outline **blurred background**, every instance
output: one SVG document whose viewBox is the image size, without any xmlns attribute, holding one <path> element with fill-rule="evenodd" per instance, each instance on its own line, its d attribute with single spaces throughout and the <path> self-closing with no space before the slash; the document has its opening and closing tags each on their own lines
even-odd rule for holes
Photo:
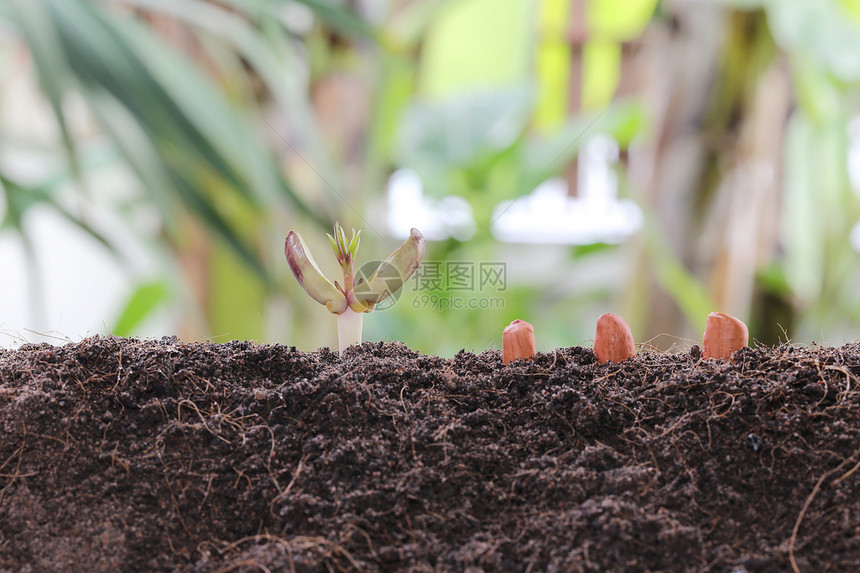
<svg viewBox="0 0 860 573">
<path fill-rule="evenodd" d="M 660 349 L 686 347 L 700 340 L 706 315 L 715 309 L 739 316 L 759 343 L 840 344 L 860 338 L 860 0 L 4 0 L 0 5 L 0 346 L 13 347 L 27 341 L 63 342 L 97 334 L 221 341 L 245 339 L 311 348 L 336 345 L 336 319 L 302 292 L 283 259 L 284 236 L 298 230 L 331 280 L 337 269 L 325 235 L 335 221 L 363 231 L 359 262 L 381 260 L 399 245 L 414 225 L 429 239 L 424 263 L 393 304 L 365 316 L 365 340 L 400 340 L 420 352 L 443 355 L 501 347 L 501 329 L 516 317 L 534 323 L 539 350 L 590 343 L 598 315 L 610 311 L 626 317 L 638 341 Z"/>
</svg>

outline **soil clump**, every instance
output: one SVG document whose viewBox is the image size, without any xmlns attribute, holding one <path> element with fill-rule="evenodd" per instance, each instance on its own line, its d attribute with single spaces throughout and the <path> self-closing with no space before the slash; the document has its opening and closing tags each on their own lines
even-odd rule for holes
<svg viewBox="0 0 860 573">
<path fill-rule="evenodd" d="M 590 348 L 564 348 L 503 367 L 500 352 L 460 353 L 449 359 L 418 354 L 400 343 L 365 343 L 340 357 L 326 348 L 309 354 L 290 347 L 239 342 L 221 344 L 94 338 L 63 346 L 31 345 L 0 353 L 0 572 L 159 571 L 218 572 L 422 571 L 713 571 L 717 572 L 860 571 L 860 343 L 836 348 L 811 347 L 745 348 L 728 361 L 701 360 L 698 347 L 675 354 L 644 352 L 619 364 L 598 365 Z"/>
</svg>

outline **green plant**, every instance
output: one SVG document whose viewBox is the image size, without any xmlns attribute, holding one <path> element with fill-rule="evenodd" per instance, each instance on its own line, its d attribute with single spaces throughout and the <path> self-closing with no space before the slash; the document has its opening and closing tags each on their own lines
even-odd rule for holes
<svg viewBox="0 0 860 573">
<path fill-rule="evenodd" d="M 7 113 L 0 122 L 0 237 L 12 233 L 25 251 L 33 308 L 30 312 L 37 330 L 49 330 L 42 293 L 43 256 L 27 220 L 49 209 L 106 248 L 128 277 L 130 290 L 115 319 L 104 318 L 113 333 L 132 336 L 157 310 L 167 307 L 182 338 L 281 339 L 295 327 L 288 321 L 273 320 L 273 330 L 267 329 L 268 307 L 280 303 L 277 264 L 260 246 L 272 244 L 293 216 L 324 230 L 339 216 L 340 160 L 323 142 L 335 138 L 317 118 L 327 114 L 314 112 L 313 83 L 327 78 L 329 44 L 317 47 L 313 57 L 325 60 L 310 77 L 300 71 L 310 67 L 308 51 L 300 44 L 318 37 L 361 41 L 363 49 L 374 47 L 383 34 L 344 6 L 324 0 L 297 0 L 315 15 L 313 28 L 295 34 L 283 14 L 287 2 L 180 0 L 8 0 L 0 4 L 0 70 L 4 109 L 16 105 L 7 96 L 8 86 L 36 73 L 44 99 L 32 98 L 39 117 L 53 120 L 56 136 L 39 139 L 39 129 L 10 130 Z M 146 252 L 154 263 L 143 270 L 125 254 L 130 241 Z M 300 172 L 309 166 L 332 186 L 308 184 Z M 13 155 L 40 164 L 31 177 L 22 174 Z M 352 205 L 360 205 L 358 191 L 349 189 Z M 122 184 L 103 183 L 122 172 Z M 111 233 L 112 227 L 126 222 L 123 233 Z M 22 50 L 29 58 L 6 57 Z M 332 193 L 326 200 L 316 200 L 315 194 Z M 297 313 L 294 322 L 306 320 L 306 313 Z"/>
<path fill-rule="evenodd" d="M 343 284 L 329 281 L 322 273 L 298 233 L 290 230 L 285 243 L 285 254 L 290 268 L 300 285 L 314 300 L 326 306 L 328 311 L 338 316 L 338 329 L 339 349 L 341 353 L 351 345 L 361 343 L 363 314 L 372 311 L 376 305 L 398 291 L 418 267 L 424 255 L 425 243 L 422 234 L 413 227 L 407 240 L 385 260 L 381 263 L 367 280 L 355 276 L 355 261 L 360 242 L 360 232 L 353 229 L 349 242 L 343 228 L 336 222 L 333 236 L 327 234 L 343 274 Z"/>
</svg>

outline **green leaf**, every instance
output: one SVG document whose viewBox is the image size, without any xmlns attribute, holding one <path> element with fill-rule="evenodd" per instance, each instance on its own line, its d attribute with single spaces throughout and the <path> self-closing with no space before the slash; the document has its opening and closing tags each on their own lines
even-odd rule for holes
<svg viewBox="0 0 860 573">
<path fill-rule="evenodd" d="M 346 34 L 359 39 L 366 39 L 379 40 L 379 34 L 374 28 L 351 11 L 340 5 L 329 0 L 221 0 L 227 5 L 251 18 L 259 18 L 265 13 L 279 16 L 280 11 L 286 2 L 293 2 L 305 5 L 322 20 Z"/>
<path fill-rule="evenodd" d="M 232 196 L 254 208 L 261 209 L 274 188 L 283 184 L 277 173 L 277 163 L 271 160 L 241 119 L 211 82 L 181 56 L 165 47 L 164 43 L 131 19 L 121 20 L 80 0 L 46 0 L 71 71 L 91 99 L 105 101 L 113 108 L 104 112 L 94 105 L 94 111 L 104 120 L 108 114 L 115 125 L 107 126 L 157 202 L 165 219 L 172 218 L 175 198 L 236 252 L 242 260 L 270 286 L 274 284 L 259 254 L 247 243 L 250 230 L 236 225 L 229 214 L 215 208 L 219 197 Z M 140 163 L 134 154 L 141 148 L 147 159 Z M 145 173 L 154 167 L 154 174 Z M 132 134 L 124 133 L 129 126 Z"/>
<path fill-rule="evenodd" d="M 33 187 L 21 185 L 0 174 L 0 184 L 5 192 L 6 204 L 6 212 L 0 223 L 0 231 L 6 229 L 13 229 L 23 236 L 22 219 L 27 210 L 37 205 L 47 205 L 68 221 L 93 239 L 113 255 L 118 256 L 117 250 L 104 236 L 80 218 L 74 215 L 67 209 L 55 200 L 50 189 L 47 185 Z"/>
<path fill-rule="evenodd" d="M 264 325 L 267 318 L 266 289 L 257 276 L 243 271 L 243 262 L 238 259 L 233 251 L 222 246 L 215 247 L 210 260 L 210 279 L 207 288 L 206 310 L 210 331 L 229 340 L 261 340 L 265 335 Z"/>
<path fill-rule="evenodd" d="M 280 23 L 276 25 L 274 3 L 251 0 L 231 0 L 227 3 L 249 18 L 260 20 L 260 28 L 256 28 L 239 14 L 211 3 L 198 0 L 124 0 L 127 4 L 168 15 L 186 23 L 192 31 L 197 32 L 203 45 L 213 36 L 233 48 L 254 70 L 266 84 L 296 134 L 301 134 L 301 142 L 294 144 L 285 141 L 292 151 L 307 156 L 309 165 L 335 188 L 339 187 L 337 174 L 320 136 L 321 131 L 314 118 L 314 112 L 306 95 L 308 87 L 299 70 L 304 66 Z M 253 138 L 246 132 L 244 137 L 235 137 L 243 130 L 228 121 L 232 114 L 219 111 L 225 120 L 209 118 L 200 125 L 219 129 L 213 140 L 229 147 L 224 155 L 236 164 L 254 167 L 248 172 L 254 179 L 249 187 L 260 189 L 259 200 L 266 203 L 277 195 L 284 195 L 301 214 L 324 228 L 330 226 L 329 217 L 314 210 L 286 182 L 266 150 L 246 144 Z M 181 77 L 184 81 L 169 81 L 166 85 L 184 87 L 186 74 L 197 73 L 192 69 L 177 73 L 169 71 L 177 56 L 160 54 L 160 40 L 155 38 L 156 46 L 152 49 L 144 45 L 139 52 L 150 55 L 149 62 L 157 67 L 167 67 L 170 77 Z M 188 90 L 191 97 L 187 98 L 186 108 L 194 112 L 199 103 L 216 92 L 210 85 Z M 261 111 L 254 109 L 253 113 L 276 135 L 283 139 L 266 121 Z M 331 194 L 332 202 L 341 198 L 326 185 L 322 188 Z M 294 145 L 302 145 L 298 150 L 292 149 Z"/>
<path fill-rule="evenodd" d="M 612 102 L 620 80 L 622 56 L 621 43 L 603 40 L 590 40 L 584 44 L 582 58 L 583 74 L 581 94 L 582 109 L 587 110 L 601 109 Z"/>
<path fill-rule="evenodd" d="M 703 331 L 707 316 L 716 307 L 705 286 L 688 271 L 674 254 L 662 230 L 659 226 L 657 213 L 646 204 L 640 204 L 644 215 L 643 235 L 645 248 L 652 265 L 655 276 L 660 286 L 668 293 L 683 312 L 687 321 L 699 331 Z"/>
<path fill-rule="evenodd" d="M 401 50 L 414 49 L 424 37 L 427 29 L 433 22 L 438 13 L 445 9 L 449 3 L 453 4 L 454 0 L 414 0 L 400 7 L 397 13 L 393 15 L 391 19 L 386 26 L 386 32 L 391 39 L 395 41 Z"/>
<path fill-rule="evenodd" d="M 507 89 L 490 89 L 476 90 L 467 98 L 455 98 L 441 102 L 425 101 L 412 104 L 405 111 L 400 126 L 398 150 L 400 161 L 403 165 L 417 169 L 467 168 L 487 157 L 502 153 L 516 143 L 527 125 L 532 108 L 531 92 L 523 87 Z"/>
<path fill-rule="evenodd" d="M 127 337 L 156 309 L 170 297 L 170 289 L 164 281 L 154 281 L 140 284 L 129 298 L 111 332 L 117 336 Z"/>
<path fill-rule="evenodd" d="M 642 106 L 634 102 L 618 101 L 600 111 L 579 115 L 568 120 L 562 127 L 543 137 L 527 140 L 521 148 L 519 161 L 522 166 L 521 179 L 517 186 L 518 192 L 529 192 L 538 184 L 557 173 L 571 162 L 578 154 L 581 146 L 596 134 L 605 133 L 612 135 L 622 148 L 628 146 L 633 137 L 646 130 L 646 113 Z"/>
<path fill-rule="evenodd" d="M 371 27 L 368 23 L 358 17 L 353 13 L 341 7 L 336 6 L 329 2 L 324 0 L 293 0 L 298 3 L 303 4 L 309 8 L 322 19 L 334 27 L 347 34 L 356 38 L 379 40 L 379 35 L 375 29 Z M 283 4 L 283 0 L 279 1 Z"/>
<path fill-rule="evenodd" d="M 349 254 L 354 260 L 356 256 L 360 239 L 361 229 L 357 233 L 353 228 L 352 233 L 352 237 L 348 249 Z"/>
<path fill-rule="evenodd" d="M 639 37 L 649 22 L 658 4 L 658 0 L 592 0 L 588 5 L 587 23 L 592 34 L 602 39 L 608 39 L 620 41 L 628 41 Z"/>
<path fill-rule="evenodd" d="M 336 229 L 338 237 L 338 241 L 339 251 L 345 254 L 348 250 L 348 245 L 346 237 L 345 231 L 342 226 L 338 225 L 337 224 Z"/>
<path fill-rule="evenodd" d="M 62 105 L 66 77 L 65 60 L 62 46 L 58 39 L 58 32 L 47 7 L 43 2 L 34 0 L 10 0 L 7 10 L 7 15 L 16 24 L 28 45 L 35 67 L 38 72 L 40 83 L 54 113 L 73 174 L 79 177 L 79 168 L 76 150 L 66 120 Z"/>
<path fill-rule="evenodd" d="M 410 235 L 399 248 L 389 255 L 387 259 L 380 264 L 370 277 L 361 277 L 365 279 L 354 289 L 356 298 L 363 304 L 374 305 L 381 302 L 399 290 L 419 266 L 424 256 L 425 250 L 425 241 L 421 233 L 416 228 L 410 230 Z"/>
<path fill-rule="evenodd" d="M 774 0 L 720 0 L 721 3 L 729 7 L 744 10 L 753 10 L 765 7 Z"/>
<path fill-rule="evenodd" d="M 778 45 L 789 54 L 806 56 L 818 67 L 845 82 L 860 82 L 860 52 L 857 48 L 860 43 L 860 26 L 845 8 L 832 1 L 782 0 L 777 1 L 771 0 L 767 5 L 768 25 Z"/>
<path fill-rule="evenodd" d="M 531 81 L 532 47 L 537 30 L 534 25 L 535 7 L 539 3 L 532 0 L 461 0 L 449 3 L 436 15 L 426 31 L 421 46 L 421 65 L 418 70 L 418 90 L 422 96 L 438 100 L 452 98 L 468 101 L 470 93 L 479 85 L 486 86 L 488 91 L 526 84 Z"/>
</svg>

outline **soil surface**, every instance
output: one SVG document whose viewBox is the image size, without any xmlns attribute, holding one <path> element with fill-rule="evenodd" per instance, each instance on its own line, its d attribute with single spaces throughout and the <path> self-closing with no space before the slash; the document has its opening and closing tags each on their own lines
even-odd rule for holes
<svg viewBox="0 0 860 573">
<path fill-rule="evenodd" d="M 308 354 L 289 347 L 246 343 L 208 344 L 95 337 L 67 346 L 29 345 L 0 354 L 0 572 L 245 571 L 715 571 L 719 572 L 860 571 L 860 343 L 837 348 L 793 347 L 743 349 L 730 361 L 702 361 L 698 347 L 676 354 L 645 353 L 619 364 L 598 365 L 590 348 L 572 347 L 503 366 L 499 352 L 461 353 L 450 359 L 421 355 L 398 343 L 368 343 L 349 350 L 343 359 L 326 349 Z"/>
</svg>

